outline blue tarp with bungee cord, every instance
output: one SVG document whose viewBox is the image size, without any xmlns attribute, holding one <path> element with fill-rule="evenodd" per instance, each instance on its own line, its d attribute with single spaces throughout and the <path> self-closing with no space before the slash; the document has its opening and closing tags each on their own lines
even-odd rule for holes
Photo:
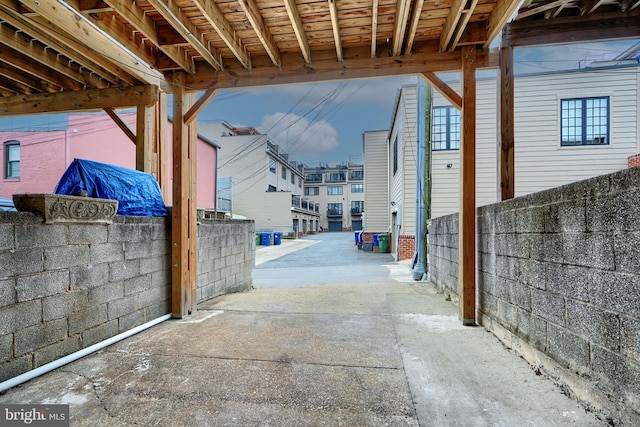
<svg viewBox="0 0 640 427">
<path fill-rule="evenodd" d="M 118 200 L 118 215 L 131 216 L 168 216 L 167 210 L 164 204 L 160 188 L 154 177 L 150 174 L 127 168 L 83 159 L 74 159 L 59 181 L 54 191 L 55 194 L 70 195 L 75 196 L 82 195 L 95 198 Z"/>
</svg>

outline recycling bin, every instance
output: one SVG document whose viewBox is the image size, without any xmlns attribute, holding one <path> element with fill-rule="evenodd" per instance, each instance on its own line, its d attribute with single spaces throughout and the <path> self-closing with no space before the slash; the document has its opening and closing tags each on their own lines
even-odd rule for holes
<svg viewBox="0 0 640 427">
<path fill-rule="evenodd" d="M 262 232 L 261 235 L 261 245 L 266 246 L 272 245 L 271 244 L 271 233 L 267 232 Z"/>
<path fill-rule="evenodd" d="M 256 246 L 259 246 L 261 243 L 261 235 L 260 233 L 256 233 L 256 237 L 255 242 Z"/>
<path fill-rule="evenodd" d="M 274 232 L 273 235 L 273 239 L 274 245 L 279 245 L 281 244 L 282 234 L 281 232 Z"/>
<path fill-rule="evenodd" d="M 385 234 L 381 234 L 378 236 L 379 244 L 379 252 L 381 253 L 385 253 L 389 252 L 389 235 Z"/>
</svg>

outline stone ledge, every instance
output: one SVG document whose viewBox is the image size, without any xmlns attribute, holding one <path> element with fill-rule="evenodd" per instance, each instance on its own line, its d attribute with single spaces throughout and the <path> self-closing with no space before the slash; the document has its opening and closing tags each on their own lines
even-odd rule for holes
<svg viewBox="0 0 640 427">
<path fill-rule="evenodd" d="M 51 194 L 17 194 L 13 196 L 14 203 L 18 211 L 23 211 L 36 212 L 42 215 L 46 224 L 61 223 L 81 223 L 110 224 L 117 211 L 118 204 L 118 200 L 101 199 L 78 196 L 74 196 Z"/>
</svg>

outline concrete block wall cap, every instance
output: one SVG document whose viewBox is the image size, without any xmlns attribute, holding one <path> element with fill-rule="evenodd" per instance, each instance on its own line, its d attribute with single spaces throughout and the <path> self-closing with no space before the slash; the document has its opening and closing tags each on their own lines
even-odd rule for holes
<svg viewBox="0 0 640 427">
<path fill-rule="evenodd" d="M 83 197 L 42 193 L 35 194 L 17 194 L 13 196 L 14 203 L 18 211 L 23 211 L 36 212 L 42 215 L 46 224 L 59 223 L 87 223 L 110 224 L 117 211 L 118 205 L 118 201 L 114 200 Z"/>
</svg>

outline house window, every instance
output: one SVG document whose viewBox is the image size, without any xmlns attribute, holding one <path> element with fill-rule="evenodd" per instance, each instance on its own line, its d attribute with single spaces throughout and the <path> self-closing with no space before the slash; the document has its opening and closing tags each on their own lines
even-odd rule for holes
<svg viewBox="0 0 640 427">
<path fill-rule="evenodd" d="M 20 143 L 14 140 L 12 141 L 5 142 L 4 147 L 5 164 L 4 165 L 4 178 L 20 178 Z"/>
<path fill-rule="evenodd" d="M 364 177 L 364 171 L 362 170 L 354 170 L 350 172 L 350 179 L 363 179 Z"/>
<path fill-rule="evenodd" d="M 310 196 L 315 196 L 319 195 L 319 187 L 305 187 L 304 192 L 305 195 Z"/>
<path fill-rule="evenodd" d="M 590 98 L 561 99 L 561 146 L 600 145 L 605 145 L 609 144 L 609 97 L 594 97 Z"/>
<path fill-rule="evenodd" d="M 327 189 L 327 194 L 330 195 L 342 195 L 343 193 L 343 187 L 341 186 L 328 186 Z"/>
<path fill-rule="evenodd" d="M 396 136 L 393 143 L 393 174 L 395 175 L 397 171 L 398 167 L 398 139 L 397 134 Z"/>
<path fill-rule="evenodd" d="M 364 184 L 351 184 L 351 192 L 354 193 L 363 193 L 364 191 Z"/>
<path fill-rule="evenodd" d="M 271 185 L 268 185 L 268 190 L 266 191 L 271 192 L 275 192 L 277 190 L 275 186 Z"/>
<path fill-rule="evenodd" d="M 275 174 L 276 172 L 276 161 L 273 159 L 269 159 L 269 171 Z"/>
<path fill-rule="evenodd" d="M 433 150 L 458 150 L 460 146 L 460 113 L 457 108 L 450 106 L 444 107 L 434 107 L 432 111 L 432 122 L 431 137 Z"/>
<path fill-rule="evenodd" d="M 281 174 L 282 178 L 286 180 L 287 176 L 287 170 L 285 166 L 281 166 Z"/>
<path fill-rule="evenodd" d="M 291 175 L 291 183 L 295 185 L 296 179 L 295 181 L 296 176 L 295 175 L 292 170 Z"/>
<path fill-rule="evenodd" d="M 298 179 L 298 187 L 301 188 L 302 188 L 302 177 L 299 176 Z"/>
<path fill-rule="evenodd" d="M 306 175 L 306 181 L 311 182 L 322 182 L 322 174 L 320 173 L 311 173 Z"/>
<path fill-rule="evenodd" d="M 342 214 L 342 203 L 328 203 L 327 208 L 327 215 L 330 216 L 341 216 Z"/>
<path fill-rule="evenodd" d="M 351 204 L 351 213 L 354 214 L 359 214 L 363 212 L 364 212 L 364 201 L 352 201 Z"/>
<path fill-rule="evenodd" d="M 345 181 L 346 179 L 345 173 L 341 172 L 336 172 L 334 173 L 330 173 L 329 178 L 330 181 L 334 182 Z"/>
</svg>

